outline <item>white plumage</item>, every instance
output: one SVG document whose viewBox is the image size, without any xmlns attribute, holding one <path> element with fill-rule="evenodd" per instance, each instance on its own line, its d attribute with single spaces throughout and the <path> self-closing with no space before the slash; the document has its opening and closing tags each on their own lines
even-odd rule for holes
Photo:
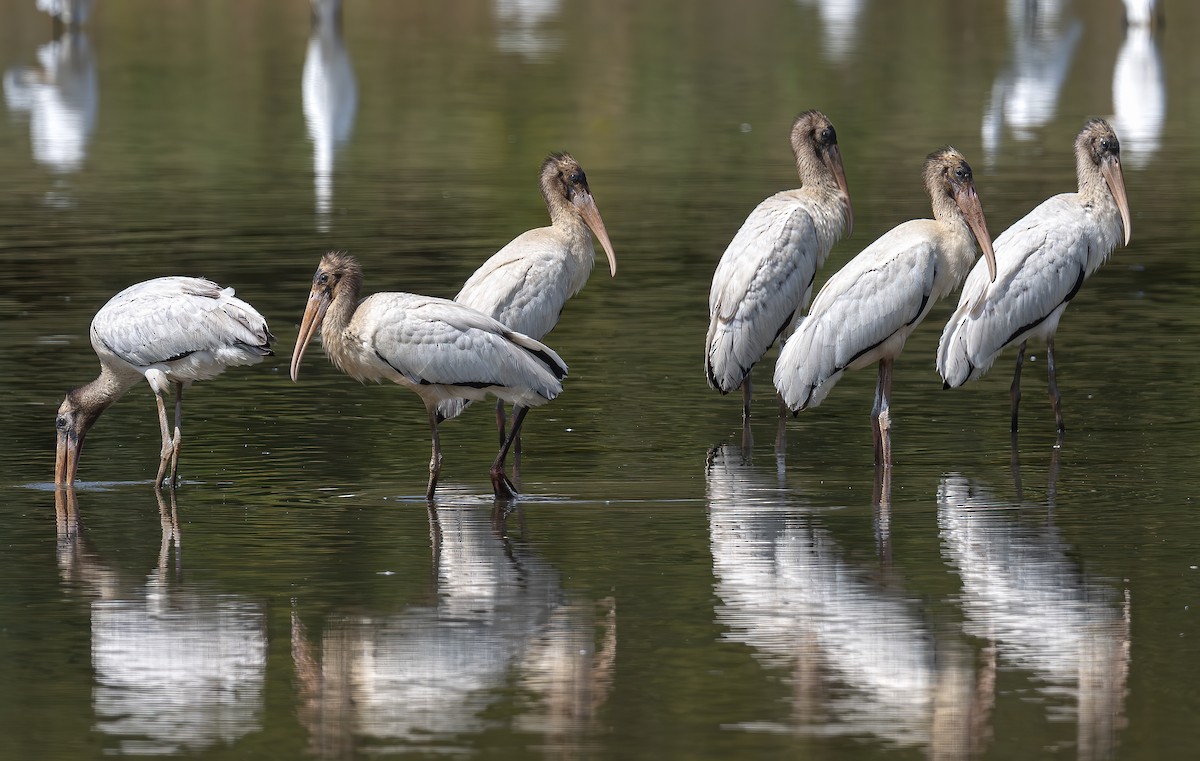
<svg viewBox="0 0 1200 761">
<path fill-rule="evenodd" d="M 539 183 L 551 220 L 552 225 L 523 232 L 481 265 L 465 283 L 455 300 L 497 320 L 512 330 L 540 340 L 555 327 L 568 300 L 580 292 L 589 278 L 595 259 L 592 234 L 599 240 L 607 256 L 612 277 L 616 274 L 615 254 L 581 166 L 569 153 L 551 154 L 543 163 L 539 175 Z M 442 403 L 437 411 L 445 420 L 457 416 L 465 406 L 466 399 L 459 398 Z M 501 441 L 505 438 L 503 428 L 503 402 L 499 402 L 497 412 Z"/>
<path fill-rule="evenodd" d="M 792 127 L 791 142 L 802 186 L 799 190 L 782 191 L 760 203 L 745 221 L 720 260 L 713 277 L 709 301 L 710 322 L 705 343 L 705 370 L 709 385 L 724 394 L 743 387 L 743 417 L 748 420 L 752 393 L 750 371 L 808 302 L 816 272 L 843 231 L 852 230 L 852 211 L 835 130 L 823 113 L 810 110 L 798 116 Z"/>
<path fill-rule="evenodd" d="M 163 277 L 135 284 L 115 295 L 94 317 L 90 331 L 91 343 L 101 362 L 101 375 L 93 382 L 68 393 L 57 415 L 58 445 L 55 483 L 72 484 L 84 437 L 101 413 L 144 377 L 156 395 L 163 441 L 157 483 L 162 482 L 167 463 L 171 462 L 171 483 L 175 483 L 181 434 L 180 427 L 182 389 L 195 381 L 216 378 L 226 367 L 258 363 L 271 352 L 273 338 L 262 315 L 248 303 L 234 296 L 234 291 L 204 279 L 188 277 Z M 174 386 L 176 397 L 176 423 L 173 436 L 168 429 L 163 396 Z"/>
<path fill-rule="evenodd" d="M 341 0 L 312 0 L 313 22 L 302 73 L 302 99 L 304 116 L 309 138 L 313 145 L 314 190 L 318 230 L 327 232 L 333 199 L 333 177 L 335 153 L 350 137 L 353 131 L 357 108 L 358 87 L 353 66 L 342 38 L 341 21 Z"/>
<path fill-rule="evenodd" d="M 879 460 L 887 463 L 891 368 L 906 340 L 936 302 L 958 286 L 974 261 L 976 239 L 988 260 L 991 255 L 990 239 L 969 166 L 959 152 L 949 147 L 930 155 L 925 162 L 925 183 L 932 202 L 935 220 L 910 220 L 884 234 L 830 278 L 781 351 L 773 379 L 785 404 L 795 412 L 819 405 L 844 372 L 879 362 L 880 368 L 873 423 Z"/>
<path fill-rule="evenodd" d="M 949 388 L 983 376 L 1005 346 L 1020 344 L 1012 390 L 1012 430 L 1016 431 L 1020 373 L 1026 342 L 1030 338 L 1046 341 L 1051 398 L 1059 430 L 1064 430 L 1054 371 L 1053 340 L 1061 315 L 1087 278 L 1100 266 L 1119 242 L 1129 240 L 1129 213 L 1121 168 L 1119 143 L 1109 124 L 1096 118 L 1083 127 L 1075 142 L 1079 192 L 1056 195 L 1044 202 L 996 238 L 997 277 L 991 283 L 979 266 L 967 277 L 957 309 L 943 331 L 937 354 L 937 368 Z"/>
<path fill-rule="evenodd" d="M 441 465 L 437 406 L 453 398 L 480 400 L 490 393 L 521 408 L 491 470 L 496 497 L 512 497 L 516 492 L 500 466 L 528 408 L 544 404 L 559 395 L 567 368 L 555 351 L 471 308 L 449 300 L 396 292 L 378 293 L 359 301 L 363 269 L 352 256 L 331 252 L 322 259 L 315 276 L 291 364 L 291 378 L 295 380 L 307 344 L 319 327 L 325 351 L 338 368 L 359 381 L 392 381 L 420 395 L 429 415 L 433 445 L 427 496 L 432 498 Z"/>
</svg>

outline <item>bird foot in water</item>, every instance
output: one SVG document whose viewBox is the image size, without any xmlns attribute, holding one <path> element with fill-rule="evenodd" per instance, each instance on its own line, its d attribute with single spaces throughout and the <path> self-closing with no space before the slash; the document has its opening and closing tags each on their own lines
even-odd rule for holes
<svg viewBox="0 0 1200 761">
<path fill-rule="evenodd" d="M 494 470 L 490 473 L 496 499 L 502 499 L 506 500 L 515 498 L 519 494 L 512 482 L 502 470 Z"/>
</svg>

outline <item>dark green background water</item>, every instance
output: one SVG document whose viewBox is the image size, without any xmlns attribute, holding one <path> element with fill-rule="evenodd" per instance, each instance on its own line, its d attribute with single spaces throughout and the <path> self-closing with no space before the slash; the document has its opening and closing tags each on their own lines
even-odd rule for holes
<svg viewBox="0 0 1200 761">
<path fill-rule="evenodd" d="M 1 1 L 0 45 L 7 115 L 0 119 L 0 526 L 0 759 L 53 759 L 148 753 L 259 759 L 462 752 L 484 757 L 707 758 L 1185 758 L 1200 744 L 1200 569 L 1197 373 L 1200 205 L 1200 7 L 1171 1 L 1153 38 L 1123 26 L 1120 2 L 457 2 L 347 2 L 341 37 L 313 38 L 307 2 L 98 2 L 80 35 L 59 34 L 32 2 Z M 1071 139 L 1089 115 L 1111 116 L 1122 139 L 1134 240 L 1090 280 L 1064 317 L 1057 343 L 1068 436 L 1056 451 L 1039 346 L 1027 368 L 1023 428 L 1014 453 L 1008 433 L 1009 354 L 984 381 L 944 393 L 932 365 L 937 338 L 953 304 L 938 305 L 896 365 L 890 510 L 877 509 L 868 418 L 875 373 L 848 375 L 822 407 L 787 423 L 787 446 L 777 458 L 769 358 L 759 370 L 753 449 L 741 451 L 738 401 L 709 391 L 700 371 L 709 278 L 725 245 L 758 200 L 796 183 L 786 136 L 793 115 L 821 108 L 837 126 L 855 209 L 855 235 L 835 248 L 817 284 L 890 226 L 930 212 L 918 178 L 925 153 L 951 142 L 971 160 L 993 237 L 1047 196 L 1074 187 Z M 495 447 L 488 404 L 443 427 L 444 480 L 432 509 L 423 502 L 429 435 L 419 399 L 399 387 L 360 387 L 311 351 L 299 385 L 285 371 L 313 269 L 325 249 L 349 249 L 365 262 L 368 288 L 452 296 L 477 264 L 522 230 L 546 224 L 535 171 L 547 152 L 569 149 L 584 165 L 621 263 L 614 281 L 600 267 L 547 340 L 571 365 L 564 395 L 528 418 L 519 511 L 495 523 L 486 471 Z M 267 315 L 280 341 L 278 356 L 189 392 L 175 527 L 150 487 L 159 446 L 152 394 L 138 387 L 100 419 L 81 462 L 77 525 L 51 490 L 53 413 L 65 390 L 95 376 L 89 318 L 115 291 L 158 274 L 204 275 L 230 285 Z M 340 83 L 326 112 L 306 123 L 302 72 L 319 60 Z"/>
</svg>

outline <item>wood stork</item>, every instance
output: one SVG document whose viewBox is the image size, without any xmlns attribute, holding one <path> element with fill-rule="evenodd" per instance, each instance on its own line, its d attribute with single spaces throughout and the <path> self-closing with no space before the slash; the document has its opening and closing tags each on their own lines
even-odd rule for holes
<svg viewBox="0 0 1200 761">
<path fill-rule="evenodd" d="M 520 407 L 511 430 L 490 470 L 496 498 L 511 498 L 517 492 L 503 471 L 503 460 L 522 423 L 527 408 L 541 405 L 559 395 L 568 369 L 559 356 L 548 347 L 471 308 L 449 300 L 398 292 L 379 292 L 359 301 L 364 273 L 358 261 L 345 253 L 329 252 L 319 261 L 289 369 L 294 382 L 307 345 L 319 327 L 325 352 L 336 367 L 361 382 L 390 380 L 415 392 L 426 405 L 433 441 L 426 498 L 433 496 L 442 462 L 438 430 L 438 404 L 453 398 L 481 400 L 489 393 Z"/>
<path fill-rule="evenodd" d="M 1127 245 L 1130 238 L 1130 213 L 1124 184 L 1118 137 L 1106 121 L 1092 118 L 1074 140 L 1079 192 L 1054 195 L 1002 233 L 994 243 L 998 269 L 989 280 L 978 265 L 966 280 L 957 309 L 943 331 L 938 350 L 937 367 L 948 389 L 984 375 L 1004 348 L 1015 343 L 1019 346 L 1011 389 L 1011 431 L 1017 431 L 1021 372 L 1027 340 L 1031 338 L 1046 341 L 1049 392 L 1059 432 L 1065 431 L 1055 372 L 1054 335 L 1063 312 L 1085 280 L 1102 264 L 1120 240 Z"/>
<path fill-rule="evenodd" d="M 569 153 L 555 153 L 546 158 L 540 169 L 539 185 L 551 219 L 551 225 L 522 233 L 481 265 L 466 282 L 454 300 L 490 316 L 513 330 L 539 340 L 554 328 L 568 299 L 578 294 L 586 284 L 594 264 L 595 254 L 589 229 L 601 244 L 607 256 L 611 276 L 615 277 L 617 266 L 613 248 L 582 168 Z M 455 418 L 465 406 L 467 399 L 452 399 L 438 406 L 443 419 Z M 505 440 L 504 400 L 497 401 L 496 413 L 500 442 Z M 519 457 L 520 437 L 515 441 Z"/>
<path fill-rule="evenodd" d="M 782 191 L 763 201 L 753 210 L 726 249 L 714 273 L 709 297 L 710 321 L 705 343 L 705 371 L 709 385 L 723 394 L 743 388 L 743 422 L 748 424 L 752 395 L 751 370 L 779 336 L 785 332 L 810 299 L 814 275 L 845 228 L 847 236 L 853 228 L 853 214 L 835 128 L 823 113 L 810 109 L 794 119 L 790 139 L 802 188 Z"/>
<path fill-rule="evenodd" d="M 932 204 L 934 219 L 910 220 L 896 227 L 871 244 L 828 280 L 780 353 L 774 375 L 775 385 L 786 405 L 795 412 L 818 406 L 847 369 L 854 370 L 879 362 L 879 373 L 872 418 L 877 464 L 890 465 L 890 400 L 893 363 L 910 335 L 937 301 L 953 291 L 967 274 L 974 259 L 976 240 L 994 277 L 995 269 L 991 242 L 969 164 L 958 150 L 947 147 L 927 156 L 924 166 L 924 182 Z"/>
<path fill-rule="evenodd" d="M 55 477 L 56 485 L 73 485 L 85 436 L 103 412 L 144 377 L 156 396 L 162 440 L 156 485 L 162 484 L 169 462 L 171 486 L 176 486 L 181 436 L 182 391 L 194 381 L 212 379 L 231 366 L 256 364 L 270 354 L 274 339 L 263 316 L 248 303 L 234 296 L 233 288 L 223 288 L 207 279 L 173 276 L 149 280 L 128 287 L 110 299 L 93 317 L 89 337 L 101 364 L 101 374 L 90 384 L 68 391 L 56 417 L 57 442 Z M 173 434 L 168 426 L 164 396 L 172 386 L 175 392 L 175 425 Z"/>
</svg>

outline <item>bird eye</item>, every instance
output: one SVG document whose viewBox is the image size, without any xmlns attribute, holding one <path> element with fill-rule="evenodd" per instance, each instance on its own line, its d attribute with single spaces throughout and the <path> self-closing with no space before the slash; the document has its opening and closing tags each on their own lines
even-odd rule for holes
<svg viewBox="0 0 1200 761">
<path fill-rule="evenodd" d="M 573 185 L 580 185 L 586 183 L 586 177 L 582 170 L 573 171 L 568 178 L 569 183 Z"/>
<path fill-rule="evenodd" d="M 821 130 L 819 137 L 821 142 L 827 144 L 833 142 L 835 138 L 835 132 L 830 128 L 826 127 Z"/>
<path fill-rule="evenodd" d="M 326 273 L 321 273 L 317 280 L 318 284 L 323 285 L 327 285 L 329 281 L 329 275 Z"/>
<path fill-rule="evenodd" d="M 56 418 L 55 427 L 59 430 L 65 430 L 68 426 L 68 421 L 66 417 L 61 415 Z"/>
<path fill-rule="evenodd" d="M 965 168 L 960 166 L 955 170 L 955 174 L 959 179 L 964 180 L 970 179 L 971 174 L 969 170 Z"/>
<path fill-rule="evenodd" d="M 1106 150 L 1110 149 L 1110 141 L 1106 138 L 1101 138 L 1100 143 L 1101 147 Z"/>
</svg>

